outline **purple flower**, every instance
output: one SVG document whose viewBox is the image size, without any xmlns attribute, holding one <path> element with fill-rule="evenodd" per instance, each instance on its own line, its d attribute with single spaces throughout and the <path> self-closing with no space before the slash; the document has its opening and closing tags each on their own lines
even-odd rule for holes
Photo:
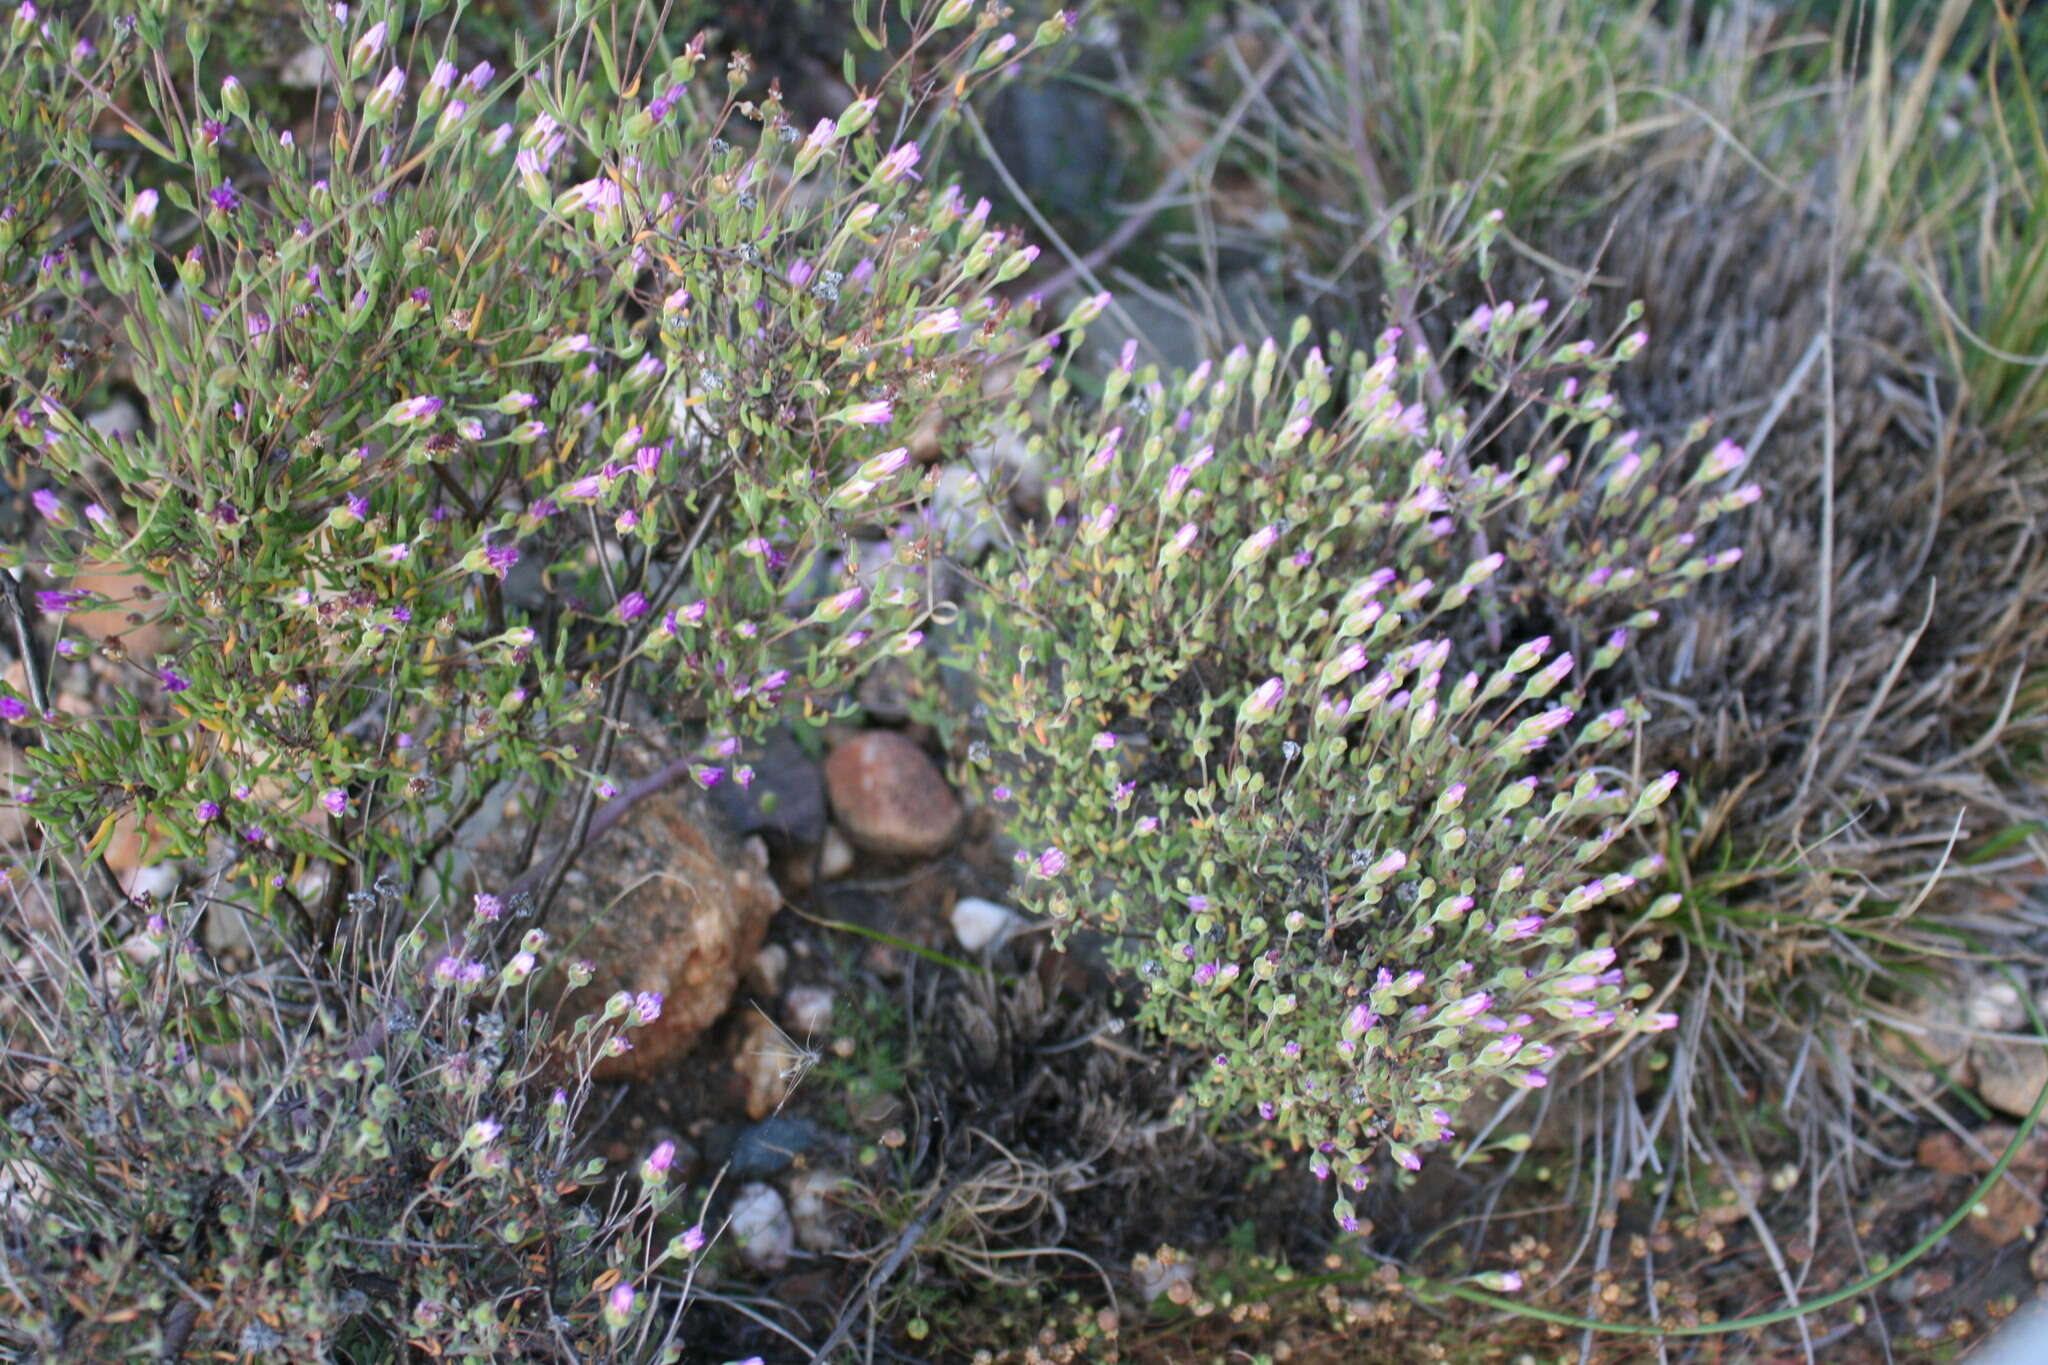
<svg viewBox="0 0 2048 1365">
<path fill-rule="evenodd" d="M 41 591 L 37 593 L 38 606 L 44 613 L 55 614 L 67 613 L 93 601 L 96 596 L 92 591 L 80 589 Z"/>
<path fill-rule="evenodd" d="M 1049 846 L 1036 858 L 1035 869 L 1038 876 L 1049 879 L 1058 876 L 1066 869 L 1068 862 L 1067 856 L 1057 846 Z"/>
<path fill-rule="evenodd" d="M 395 108 L 402 96 L 406 83 L 406 74 L 403 69 L 394 67 L 387 71 L 365 102 L 365 112 L 371 119 L 381 119 Z"/>
<path fill-rule="evenodd" d="M 1471 996 L 1465 997 L 1449 1007 L 1442 1016 L 1445 1021 L 1470 1019 L 1484 1012 L 1492 1001 L 1488 992 L 1480 992 Z"/>
<path fill-rule="evenodd" d="M 622 622 L 630 622 L 645 614 L 649 605 L 644 595 L 636 590 L 625 595 L 618 604 L 618 613 Z"/>
<path fill-rule="evenodd" d="M 195 817 L 203 824 L 212 822 L 220 816 L 222 808 L 218 803 L 210 799 L 202 799 L 194 808 Z"/>
<path fill-rule="evenodd" d="M 927 315 L 912 326 L 907 334 L 913 340 L 931 339 L 958 331 L 963 322 L 957 309 L 948 307 Z"/>
<path fill-rule="evenodd" d="M 488 893 L 478 893 L 473 898 L 473 909 L 477 918 L 488 921 L 495 921 L 501 917 L 504 908 L 502 900 L 498 896 Z"/>
<path fill-rule="evenodd" d="M 462 78 L 461 85 L 479 93 L 483 91 L 495 74 L 495 69 L 489 60 L 481 60 Z"/>
<path fill-rule="evenodd" d="M 189 680 L 174 669 L 167 666 L 159 669 L 158 675 L 162 686 L 167 693 L 175 694 L 188 689 L 190 685 Z"/>
<path fill-rule="evenodd" d="M 913 169 L 920 159 L 921 154 L 916 143 L 911 142 L 894 149 L 884 157 L 878 167 L 877 174 L 878 182 L 886 184 L 893 183 L 907 175 L 914 179 L 919 179 Z"/>
<path fill-rule="evenodd" d="M 0 696 L 0 717 L 12 723 L 19 723 L 29 714 L 28 707 L 17 698 L 10 696 Z"/>
<path fill-rule="evenodd" d="M 321 795 L 321 803 L 330 814 L 338 818 L 346 815 L 349 803 L 346 791 L 340 788 L 330 788 Z"/>
<path fill-rule="evenodd" d="M 854 405 L 836 414 L 839 420 L 854 424 L 878 426 L 887 426 L 893 421 L 893 408 L 887 400 L 875 400 Z"/>
<path fill-rule="evenodd" d="M 1240 724 L 1260 722 L 1270 718 L 1277 710 L 1286 696 L 1286 685 L 1280 677 L 1272 677 L 1258 687 L 1246 701 L 1240 711 L 1239 718 Z"/>
<path fill-rule="evenodd" d="M 350 52 L 351 66 L 359 68 L 373 61 L 383 48 L 387 32 L 386 22 L 378 21 L 362 34 L 352 46 Z"/>
<path fill-rule="evenodd" d="M 646 1160 L 642 1168 L 643 1177 L 653 1180 L 664 1177 L 673 1165 L 676 1153 L 676 1146 L 673 1141 L 664 1140 L 655 1147 Z"/>
<path fill-rule="evenodd" d="M 444 400 L 436 396 L 421 395 L 396 403 L 387 413 L 387 420 L 395 424 L 412 424 L 427 421 L 437 414 L 444 407 Z"/>
<path fill-rule="evenodd" d="M 208 192 L 208 199 L 216 210 L 224 214 L 233 214 L 238 210 L 241 201 L 238 193 L 233 189 L 230 181 L 225 179 L 220 184 Z"/>
</svg>

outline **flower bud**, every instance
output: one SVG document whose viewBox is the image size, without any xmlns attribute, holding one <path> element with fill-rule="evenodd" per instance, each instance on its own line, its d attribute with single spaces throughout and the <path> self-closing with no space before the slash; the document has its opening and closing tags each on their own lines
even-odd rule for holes
<svg viewBox="0 0 2048 1365">
<path fill-rule="evenodd" d="M 1238 571 L 1253 565 L 1265 555 L 1279 539 L 1281 528 L 1277 522 L 1262 528 L 1242 542 L 1233 555 L 1231 565 L 1232 571 Z"/>
<path fill-rule="evenodd" d="M 352 77 L 360 77 L 376 59 L 381 52 L 386 38 L 387 24 L 380 20 L 364 33 L 352 46 L 349 53 L 350 73 Z"/>
<path fill-rule="evenodd" d="M 128 208 L 125 221 L 130 232 L 137 239 L 146 238 L 152 228 L 159 202 L 159 192 L 154 189 L 144 189 L 136 194 Z"/>
<path fill-rule="evenodd" d="M 992 284 L 1002 284 L 1020 275 L 1031 266 L 1041 252 L 1036 245 L 1026 245 L 1007 257 L 998 268 L 991 281 Z"/>
<path fill-rule="evenodd" d="M 1273 677 L 1255 689 L 1240 709 L 1238 720 L 1239 726 L 1266 721 L 1275 714 L 1286 696 L 1286 685 L 1280 677 Z"/>
<path fill-rule="evenodd" d="M 235 76 L 229 75 L 222 80 L 221 95 L 222 102 L 227 111 L 238 118 L 246 118 L 250 108 L 246 90 Z"/>
<path fill-rule="evenodd" d="M 868 124 L 879 106 L 879 101 L 873 98 L 861 98 L 853 101 L 835 123 L 837 139 L 850 138 Z"/>
<path fill-rule="evenodd" d="M 1099 317 L 1111 300 L 1110 291 L 1103 291 L 1084 300 L 1073 309 L 1065 322 L 1068 327 L 1084 326 Z"/>
<path fill-rule="evenodd" d="M 402 69 L 395 67 L 388 71 L 367 99 L 364 108 L 364 121 L 366 126 L 380 122 L 395 110 L 403 94 L 407 77 Z"/>
<path fill-rule="evenodd" d="M 978 56 L 970 74 L 977 74 L 991 69 L 1003 63 L 1010 55 L 1017 45 L 1017 38 L 1011 34 L 1003 34 L 991 41 Z"/>
<path fill-rule="evenodd" d="M 418 99 L 418 108 L 421 116 L 430 116 L 441 107 L 456 83 L 459 73 L 458 68 L 451 62 L 444 59 L 438 61 Z"/>
<path fill-rule="evenodd" d="M 1057 43 L 1073 31 L 1076 21 L 1075 13 L 1070 10 L 1062 10 L 1041 24 L 1034 34 L 1034 46 L 1045 46 Z"/>
</svg>

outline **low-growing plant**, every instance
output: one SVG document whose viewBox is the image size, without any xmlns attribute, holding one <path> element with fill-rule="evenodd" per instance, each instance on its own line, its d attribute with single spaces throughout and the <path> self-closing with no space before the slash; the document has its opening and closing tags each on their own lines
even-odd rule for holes
<svg viewBox="0 0 2048 1365">
<path fill-rule="evenodd" d="M 132 951 L 109 955 L 100 976 L 50 943 L 32 957 L 50 968 L 17 1003 L 48 1066 L 14 1069 L 1 1082 L 0 1164 L 14 1185 L 0 1211 L 0 1344 L 48 1360 L 221 1358 L 304 1361 L 451 1358 L 596 1361 L 670 1359 L 683 1288 L 656 1278 L 689 1274 L 708 1240 L 701 1224 L 657 1245 L 655 1221 L 682 1201 L 668 1178 L 674 1150 L 657 1148 L 623 1186 L 605 1179 L 605 1160 L 577 1153 L 596 1061 L 631 1046 L 630 1030 L 659 1017 L 660 997 L 616 995 L 601 1012 L 566 1023 L 537 1008 L 532 984 L 554 955 L 535 929 L 498 960 L 482 916 L 436 961 L 430 935 L 388 882 L 352 896 L 348 948 L 359 972 L 300 1006 L 286 990 L 228 989 L 188 939 L 198 917 L 179 905 L 151 918 Z M 573 983 L 589 966 L 561 962 Z"/>
<path fill-rule="evenodd" d="M 1651 990 L 1594 909 L 1626 899 L 1662 859 L 1625 856 L 1626 836 L 1652 822 L 1678 775 L 1633 776 L 1626 749 L 1644 708 L 1609 681 L 1633 633 L 1657 622 L 1657 603 L 1740 557 L 1706 545 L 1715 519 L 1756 499 L 1755 487 L 1722 488 L 1744 455 L 1724 440 L 1691 464 L 1622 430 L 1607 377 L 1643 343 L 1635 333 L 1603 345 L 1567 337 L 1573 310 L 1534 303 L 1486 308 L 1456 324 L 1447 350 L 1473 371 L 1464 400 L 1422 401 L 1448 362 L 1390 328 L 1370 352 L 1301 351 L 1308 329 L 1168 379 L 1124 361 L 1110 377 L 1097 423 L 1056 418 L 1027 437 L 1048 461 L 1048 513 L 987 571 L 1005 605 L 965 646 L 989 714 L 972 777 L 995 803 L 1011 802 L 1028 900 L 1062 926 L 1108 930 L 1112 961 L 1136 976 L 1139 1020 L 1214 1059 L 1188 1099 L 1219 1114 L 1250 1113 L 1346 1190 L 1334 1213 L 1349 1228 L 1377 1153 L 1413 1170 L 1426 1147 L 1450 1138 L 1457 1110 L 1490 1082 L 1539 1088 L 1563 1053 L 1675 1022 L 1641 1006 Z M 1456 247 L 1484 253 L 1496 228 L 1485 222 Z"/>
<path fill-rule="evenodd" d="M 304 30 L 330 62 L 308 124 L 279 127 L 231 71 L 181 89 L 158 58 L 173 6 L 154 0 L 129 12 L 42 16 L 25 3 L 8 29 L 0 98 L 10 184 L 0 195 L 0 390 L 7 450 L 41 517 L 35 536 L 6 560 L 49 580 L 34 597 L 43 615 L 125 609 L 172 632 L 176 652 L 144 662 L 105 642 L 128 682 L 99 714 L 70 717 L 35 687 L 0 696 L 7 720 L 36 730 L 27 812 L 71 848 L 95 849 L 124 812 L 146 820 L 156 859 L 231 847 L 266 897 L 306 862 L 420 870 L 502 778 L 538 772 L 605 799 L 608 733 L 593 754 L 576 747 L 577 727 L 615 717 L 631 671 L 707 732 L 715 754 L 786 709 L 825 719 L 811 699 L 886 653 L 916 648 L 930 601 L 908 579 L 878 586 L 853 542 L 894 535 L 919 488 L 900 433 L 933 408 L 971 434 L 985 407 L 983 372 L 1019 345 L 1032 310 L 1001 292 L 1036 256 L 953 190 L 924 190 L 903 121 L 935 91 L 956 102 L 1067 28 L 1058 16 L 1022 36 L 956 2 L 924 15 L 874 94 L 804 129 L 740 55 L 707 80 L 702 35 L 679 46 L 632 3 L 563 6 L 553 38 L 503 72 L 429 36 L 394 5 L 307 6 Z M 86 420 L 117 372 L 139 392 L 148 422 L 126 435 Z M 196 70 L 206 68 L 207 28 L 182 28 Z M 909 535 L 888 547 L 906 563 L 919 553 Z M 328 879 L 329 923 L 346 887 Z"/>
</svg>

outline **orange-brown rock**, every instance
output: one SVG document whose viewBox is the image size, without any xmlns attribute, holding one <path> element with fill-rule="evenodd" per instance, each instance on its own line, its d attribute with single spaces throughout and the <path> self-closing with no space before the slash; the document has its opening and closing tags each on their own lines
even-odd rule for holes
<svg viewBox="0 0 2048 1365">
<path fill-rule="evenodd" d="M 781 899 L 760 858 L 741 850 L 701 791 L 684 779 L 642 798 L 581 858 L 561 890 L 546 925 L 555 952 L 591 961 L 595 970 L 590 983 L 570 993 L 561 1017 L 565 1023 L 585 1013 L 601 1012 L 607 999 L 618 991 L 661 993 L 664 1002 L 658 1020 L 630 1031 L 631 1052 L 599 1062 L 595 1075 L 606 1080 L 646 1079 L 683 1054 L 730 1005 L 742 972 L 754 959 Z M 658 765 L 645 755 L 620 775 L 628 782 L 652 772 Z"/>
<path fill-rule="evenodd" d="M 963 814 L 960 802 L 921 747 L 899 733 L 875 729 L 858 735 L 834 748 L 825 765 L 826 790 L 839 823 L 855 844 L 878 853 L 908 856 L 929 856 L 948 846 L 958 829 Z"/>
</svg>

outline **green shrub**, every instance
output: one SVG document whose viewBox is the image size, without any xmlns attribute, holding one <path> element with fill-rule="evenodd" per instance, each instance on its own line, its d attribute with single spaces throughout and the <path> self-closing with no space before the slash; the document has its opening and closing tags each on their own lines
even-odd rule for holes
<svg viewBox="0 0 2048 1365">
<path fill-rule="evenodd" d="M 893 136 L 929 89 L 959 98 L 1065 28 L 1058 19 L 1020 40 L 955 4 L 913 35 L 876 95 L 807 130 L 791 124 L 776 93 L 747 100 L 748 60 L 706 77 L 701 36 L 677 50 L 630 5 L 565 8 L 555 38 L 502 73 L 407 32 L 396 6 L 308 7 L 305 30 L 351 78 L 322 89 L 315 136 L 298 146 L 230 72 L 181 91 L 156 60 L 172 6 L 160 0 L 130 14 L 17 20 L 10 32 L 0 107 L 13 175 L 0 218 L 0 391 L 42 522 L 8 562 L 47 574 L 43 613 L 134 606 L 175 632 L 176 654 L 88 721 L 49 711 L 44 697 L 6 696 L 7 719 L 36 728 L 30 813 L 77 848 L 132 807 L 161 839 L 152 856 L 193 856 L 223 837 L 245 848 L 252 881 L 281 883 L 299 859 L 418 869 L 500 778 L 537 773 L 611 792 L 567 736 L 619 698 L 629 668 L 723 744 L 890 652 L 914 647 L 929 603 L 908 585 L 866 601 L 852 539 L 891 530 L 918 489 L 895 434 L 936 406 L 970 434 L 981 419 L 983 371 L 1013 349 L 1032 312 L 996 292 L 1036 254 L 986 225 L 986 210 L 918 186 L 916 143 Z M 150 425 L 122 441 L 82 420 L 119 362 L 146 404 Z M 110 604 L 68 580 L 99 568 L 141 580 L 135 599 Z M 181 31 L 202 69 L 209 35 L 194 24 Z M 117 152 L 88 130 L 115 125 Z"/>
<path fill-rule="evenodd" d="M 606 1162 L 575 1159 L 592 1066 L 660 1013 L 660 998 L 621 996 L 560 1034 L 530 994 L 548 945 L 536 929 L 501 962 L 480 957 L 493 926 L 483 914 L 439 962 L 427 961 L 429 935 L 387 885 L 352 897 L 354 980 L 305 1007 L 284 990 L 227 989 L 186 937 L 194 922 L 152 916 L 140 952 L 111 955 L 106 990 L 72 960 L 19 1002 L 60 1065 L 15 1071 L 1 1085 L 0 1164 L 17 1186 L 0 1211 L 0 1343 L 53 1360 L 216 1358 L 311 1361 L 410 1358 L 404 1344 L 440 1359 L 651 1360 L 646 1335 L 663 1331 L 653 1274 L 671 1261 L 688 1268 L 706 1243 L 699 1227 L 657 1246 L 655 1219 L 677 1201 L 666 1175 L 674 1150 L 649 1155 L 638 1186 L 607 1203 L 586 1198 Z M 267 1040 L 256 1068 L 215 1053 L 207 1040 Z"/>
<path fill-rule="evenodd" d="M 1686 478 L 1680 458 L 1619 432 L 1607 376 L 1642 340 L 1567 341 L 1570 310 L 1502 303 L 1457 325 L 1448 357 L 1472 369 L 1470 402 L 1422 402 L 1439 362 L 1389 329 L 1371 354 L 1300 350 L 1309 328 L 1170 380 L 1125 361 L 1109 376 L 1098 423 L 1060 419 L 1026 438 L 1046 453 L 1049 517 L 986 572 L 1006 598 L 962 659 L 983 677 L 987 727 L 975 777 L 990 799 L 1013 805 L 1029 899 L 1060 924 L 1110 931 L 1112 959 L 1139 981 L 1139 1018 L 1164 1037 L 1215 1057 L 1189 1100 L 1223 1114 L 1248 1111 L 1356 1190 L 1381 1149 L 1412 1169 L 1422 1148 L 1449 1137 L 1456 1108 L 1489 1081 L 1542 1086 L 1553 1057 L 1584 1041 L 1673 1022 L 1637 1009 L 1649 991 L 1587 911 L 1625 895 L 1660 865 L 1653 855 L 1602 875 L 1674 787 L 1676 773 L 1640 785 L 1626 768 L 1639 702 L 1599 697 L 1631 634 L 1656 622 L 1655 606 L 1740 555 L 1705 552 L 1708 526 L 1758 493 L 1714 488 L 1743 458 L 1723 441 Z M 1506 647 L 1504 632 L 1536 626 L 1553 632 Z M 1484 223 L 1460 250 L 1484 249 L 1494 228 Z"/>
<path fill-rule="evenodd" d="M 113 636 L 92 714 L 58 709 L 33 646 L 25 689 L 0 691 L 34 778 L 18 802 L 42 834 L 41 852 L 0 873 L 22 917 L 0 934 L 6 998 L 0 1343 L 55 1358 L 488 1359 L 668 1359 L 686 1283 L 650 1283 L 666 1257 L 695 1257 L 701 1229 L 673 1241 L 663 1180 L 606 1206 L 571 1156 L 590 1066 L 638 1000 L 562 1031 L 527 1005 L 541 931 L 516 940 L 490 897 L 437 964 L 420 957 L 441 930 L 399 906 L 494 784 L 523 773 L 611 797 L 603 761 L 578 750 L 634 684 L 701 731 L 700 783 L 720 781 L 739 737 L 787 714 L 822 722 L 838 689 L 875 658 L 917 648 L 932 598 L 920 574 L 861 579 L 862 540 L 917 568 L 919 483 L 901 437 L 934 407 L 967 439 L 986 423 L 985 376 L 1040 330 L 1003 292 L 1035 256 L 947 186 L 922 186 L 908 121 L 942 94 L 929 126 L 1069 22 L 1005 33 L 996 14 L 948 2 L 912 30 L 878 84 L 835 119 L 798 129 L 742 56 L 707 80 L 701 38 L 672 44 L 650 6 L 582 4 L 501 72 L 461 51 L 463 5 L 433 30 L 389 5 L 307 7 L 303 26 L 344 78 L 303 101 L 207 62 L 211 35 L 165 0 L 46 16 L 22 4 L 0 34 L 0 436 L 33 533 L 5 553 L 63 658 L 84 653 L 63 617 L 92 606 L 157 619 L 176 643 L 146 668 Z M 194 905 L 98 904 L 99 882 L 56 886 L 70 855 L 96 856 L 123 811 L 145 821 L 149 859 L 210 857 L 204 903 L 277 919 L 279 949 L 247 975 L 225 976 L 194 942 Z M 123 438 L 86 419 L 121 384 L 141 397 L 147 424 Z M 293 896 L 308 864 L 336 869 L 317 920 Z M 137 584 L 113 602 L 85 582 Z"/>
</svg>

